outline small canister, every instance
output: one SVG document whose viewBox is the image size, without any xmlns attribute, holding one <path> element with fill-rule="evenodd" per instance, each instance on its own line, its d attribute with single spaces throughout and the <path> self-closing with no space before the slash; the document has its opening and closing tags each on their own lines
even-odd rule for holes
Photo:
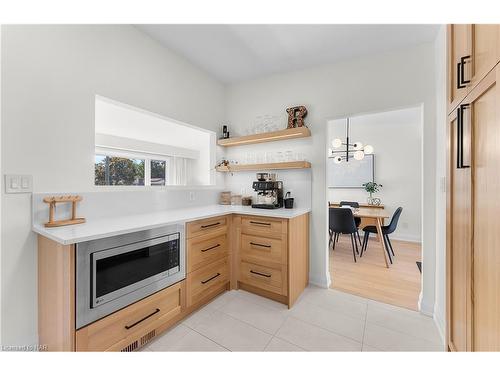
<svg viewBox="0 0 500 375">
<path fill-rule="evenodd" d="M 291 197 L 291 193 L 289 192 L 287 192 L 284 199 L 284 205 L 286 209 L 293 209 L 294 202 L 294 198 Z"/>
</svg>

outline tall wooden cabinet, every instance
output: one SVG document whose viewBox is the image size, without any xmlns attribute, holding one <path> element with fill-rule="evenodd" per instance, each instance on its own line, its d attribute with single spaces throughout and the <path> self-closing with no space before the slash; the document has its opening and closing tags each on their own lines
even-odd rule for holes
<svg viewBox="0 0 500 375">
<path fill-rule="evenodd" d="M 500 206 L 500 92 L 497 83 L 500 77 L 500 27 L 496 25 L 453 25 L 448 28 L 449 53 L 448 58 L 450 103 L 447 129 L 448 141 L 447 237 L 447 300 L 448 320 L 447 329 L 448 349 L 454 351 L 500 351 L 500 228 L 497 220 Z M 464 81 L 464 71 L 466 84 L 462 89 L 454 89 L 457 82 Z M 464 60 L 466 68 L 461 68 Z M 460 50 L 465 44 L 467 49 Z M 457 38 L 467 40 L 453 40 Z"/>
</svg>

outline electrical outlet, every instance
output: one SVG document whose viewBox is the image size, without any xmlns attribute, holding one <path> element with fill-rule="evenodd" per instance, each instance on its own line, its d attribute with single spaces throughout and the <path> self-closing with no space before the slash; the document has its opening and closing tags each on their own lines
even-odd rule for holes
<svg viewBox="0 0 500 375">
<path fill-rule="evenodd" d="M 32 192 L 33 188 L 33 180 L 31 175 L 5 175 L 5 192 L 10 194 L 15 193 L 28 193 Z"/>
<path fill-rule="evenodd" d="M 190 193 L 189 191 L 189 201 L 195 201 L 195 193 L 191 191 Z"/>
</svg>

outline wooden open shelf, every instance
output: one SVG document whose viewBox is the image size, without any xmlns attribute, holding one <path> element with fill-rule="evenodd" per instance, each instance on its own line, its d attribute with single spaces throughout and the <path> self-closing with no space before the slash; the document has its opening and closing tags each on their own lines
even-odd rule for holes
<svg viewBox="0 0 500 375">
<path fill-rule="evenodd" d="M 225 147 L 236 146 L 260 143 L 299 138 L 308 137 L 312 135 L 308 127 L 298 127 L 296 128 L 286 129 L 277 131 L 264 133 L 232 138 L 218 140 L 217 145 Z"/>
<path fill-rule="evenodd" d="M 220 172 L 226 172 L 249 171 L 275 170 L 298 169 L 304 169 L 311 168 L 311 163 L 306 161 L 292 161 L 290 162 L 269 163 L 255 164 L 235 164 L 228 167 L 224 166 L 217 167 L 216 170 Z"/>
</svg>

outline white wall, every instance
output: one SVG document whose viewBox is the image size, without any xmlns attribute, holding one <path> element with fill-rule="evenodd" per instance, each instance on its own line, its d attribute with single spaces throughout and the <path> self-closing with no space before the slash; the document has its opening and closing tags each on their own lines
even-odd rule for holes
<svg viewBox="0 0 500 375">
<path fill-rule="evenodd" d="M 361 142 L 365 145 L 370 143 L 374 148 L 374 160 L 375 182 L 383 185 L 381 190 L 373 196 L 380 198 L 387 211 L 391 214 L 400 206 L 404 208 L 396 231 L 391 237 L 398 239 L 417 242 L 421 242 L 422 215 L 422 107 L 415 107 L 363 115 L 355 115 L 350 118 L 350 142 Z M 329 202 L 339 202 L 343 200 L 367 203 L 368 193 L 361 187 L 348 189 L 334 188 L 328 188 L 327 196 Z M 339 138 L 345 141 L 346 133 L 346 119 L 338 119 L 328 122 L 328 135 L 327 140 L 330 148 L 332 139 Z"/>
<path fill-rule="evenodd" d="M 436 88 L 437 121 L 436 132 L 436 144 L 438 145 L 436 155 L 436 185 L 435 189 L 436 199 L 436 280 L 435 284 L 436 288 L 436 292 L 434 311 L 434 318 L 444 341 L 446 322 L 446 193 L 445 189 L 446 185 L 446 145 L 447 108 L 446 87 L 446 26 L 441 26 L 435 42 Z"/>
<path fill-rule="evenodd" d="M 224 87 L 205 73 L 166 49 L 134 27 L 122 25 L 104 26 L 62 26 L 2 26 L 2 69 L 1 73 L 2 85 L 2 174 L 33 174 L 34 192 L 96 191 L 93 182 L 94 144 L 94 115 L 95 95 L 99 95 L 210 130 L 218 130 L 220 120 L 224 118 Z M 36 237 L 31 231 L 31 198 L 27 194 L 6 195 L 2 187 L 2 256 L 1 260 L 2 312 L 2 345 L 32 344 L 37 342 L 37 307 L 36 280 L 37 276 Z"/>
<path fill-rule="evenodd" d="M 272 143 L 273 147 L 306 150 L 312 163 L 313 200 L 312 204 L 310 282 L 324 286 L 328 285 L 327 238 L 325 167 L 326 156 L 325 143 L 327 121 L 358 113 L 368 113 L 423 104 L 423 137 L 426 148 L 423 161 L 424 174 L 423 243 L 423 259 L 424 265 L 422 311 L 432 314 L 434 301 L 435 243 L 435 140 L 436 111 L 434 59 L 434 45 L 429 43 L 397 51 L 291 73 L 275 75 L 229 86 L 227 92 L 227 119 L 233 132 L 244 133 L 244 129 L 252 127 L 256 115 L 280 114 L 289 106 L 304 104 L 309 112 L 306 122 L 312 131 L 312 138 Z"/>
</svg>

